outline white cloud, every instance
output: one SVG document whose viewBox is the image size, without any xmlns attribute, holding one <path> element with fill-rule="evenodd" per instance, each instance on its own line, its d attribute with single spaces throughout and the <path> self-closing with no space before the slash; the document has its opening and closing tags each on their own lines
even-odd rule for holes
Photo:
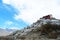
<svg viewBox="0 0 60 40">
<path fill-rule="evenodd" d="M 15 29 L 16 30 L 21 28 L 17 27 L 16 28 L 16 24 L 18 26 L 18 24 L 17 24 L 12 21 L 5 21 L 3 28 L 4 29 L 8 28 L 9 29 Z M 0 28 L 1 28 L 1 27 L 0 26 Z"/>
<path fill-rule="evenodd" d="M 5 25 L 12 25 L 14 23 L 11 21 L 7 21 L 6 20 Z"/>
<path fill-rule="evenodd" d="M 19 30 L 21 28 L 16 27 L 12 27 L 9 29 Z"/>
<path fill-rule="evenodd" d="M 17 20 L 21 19 L 26 22 L 31 23 L 35 22 L 37 20 L 44 15 L 51 14 L 53 14 L 54 17 L 59 18 L 60 18 L 59 15 L 60 17 L 60 6 L 59 2 L 58 4 L 59 0 L 13 0 L 9 2 L 10 4 L 15 6 L 15 8 L 16 8 L 21 12 L 17 14 L 19 15 L 15 15 L 14 18 Z"/>
<path fill-rule="evenodd" d="M 1 24 L 0 27 L 0 28 L 7 29 L 5 28 L 10 28 L 14 23 L 14 22 L 7 20 L 9 21 L 5 21 L 2 26 Z"/>
<path fill-rule="evenodd" d="M 10 1 L 12 0 L 3 0 L 3 3 L 10 4 Z"/>
</svg>

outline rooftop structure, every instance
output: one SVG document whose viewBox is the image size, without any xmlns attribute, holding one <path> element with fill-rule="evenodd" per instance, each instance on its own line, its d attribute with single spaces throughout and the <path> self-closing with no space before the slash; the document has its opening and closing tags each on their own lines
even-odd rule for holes
<svg viewBox="0 0 60 40">
<path fill-rule="evenodd" d="M 44 16 L 41 18 L 50 19 L 52 18 L 52 15 L 45 15 L 47 16 Z"/>
</svg>

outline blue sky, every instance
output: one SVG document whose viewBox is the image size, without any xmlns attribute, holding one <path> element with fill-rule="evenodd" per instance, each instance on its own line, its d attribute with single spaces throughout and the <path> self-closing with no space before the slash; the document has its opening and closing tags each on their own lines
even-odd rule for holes
<svg viewBox="0 0 60 40">
<path fill-rule="evenodd" d="M 26 27 L 28 25 L 30 25 L 35 22 L 40 18 L 43 16 L 50 14 L 54 15 L 52 16 L 58 19 L 60 19 L 59 15 L 60 17 L 60 0 L 2 0 L 3 3 L 0 3 L 0 28 L 4 28 L 5 30 L 5 28 L 16 29 L 20 29 Z"/>
<path fill-rule="evenodd" d="M 14 19 L 14 15 L 18 13 L 18 10 L 16 9 L 11 5 L 3 3 L 0 1 L 0 28 L 7 29 L 5 28 L 12 29 L 19 29 L 23 28 L 29 24 L 25 22 L 21 19 L 18 21 Z"/>
</svg>

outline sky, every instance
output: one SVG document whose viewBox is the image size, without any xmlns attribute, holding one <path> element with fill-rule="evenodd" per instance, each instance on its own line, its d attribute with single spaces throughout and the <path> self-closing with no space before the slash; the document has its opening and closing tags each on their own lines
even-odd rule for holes
<svg viewBox="0 0 60 40">
<path fill-rule="evenodd" d="M 60 17 L 60 10 L 59 12 L 60 8 L 60 0 L 2 0 L 2 4 L 0 1 L 0 28 L 2 28 L 7 29 L 5 28 L 12 29 L 21 29 L 29 25 L 30 25 L 35 22 L 40 18 L 43 16 L 50 14 L 54 15 L 52 16 L 58 19 L 60 19 L 59 15 Z"/>
</svg>

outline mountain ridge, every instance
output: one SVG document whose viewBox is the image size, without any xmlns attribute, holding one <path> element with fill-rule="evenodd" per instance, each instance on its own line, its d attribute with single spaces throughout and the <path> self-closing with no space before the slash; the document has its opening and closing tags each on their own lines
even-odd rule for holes
<svg viewBox="0 0 60 40">
<path fill-rule="evenodd" d="M 26 27 L 26 28 L 19 30 L 16 31 L 7 36 L 8 37 L 13 37 L 13 39 L 18 40 L 56 40 L 54 39 L 58 40 L 59 39 L 60 40 L 59 38 L 60 36 L 59 37 L 60 33 L 60 20 L 55 18 L 51 17 L 51 15 L 46 15 L 48 16 L 44 16 L 38 20 L 36 20 L 38 21 L 34 23 L 29 26 Z"/>
</svg>

